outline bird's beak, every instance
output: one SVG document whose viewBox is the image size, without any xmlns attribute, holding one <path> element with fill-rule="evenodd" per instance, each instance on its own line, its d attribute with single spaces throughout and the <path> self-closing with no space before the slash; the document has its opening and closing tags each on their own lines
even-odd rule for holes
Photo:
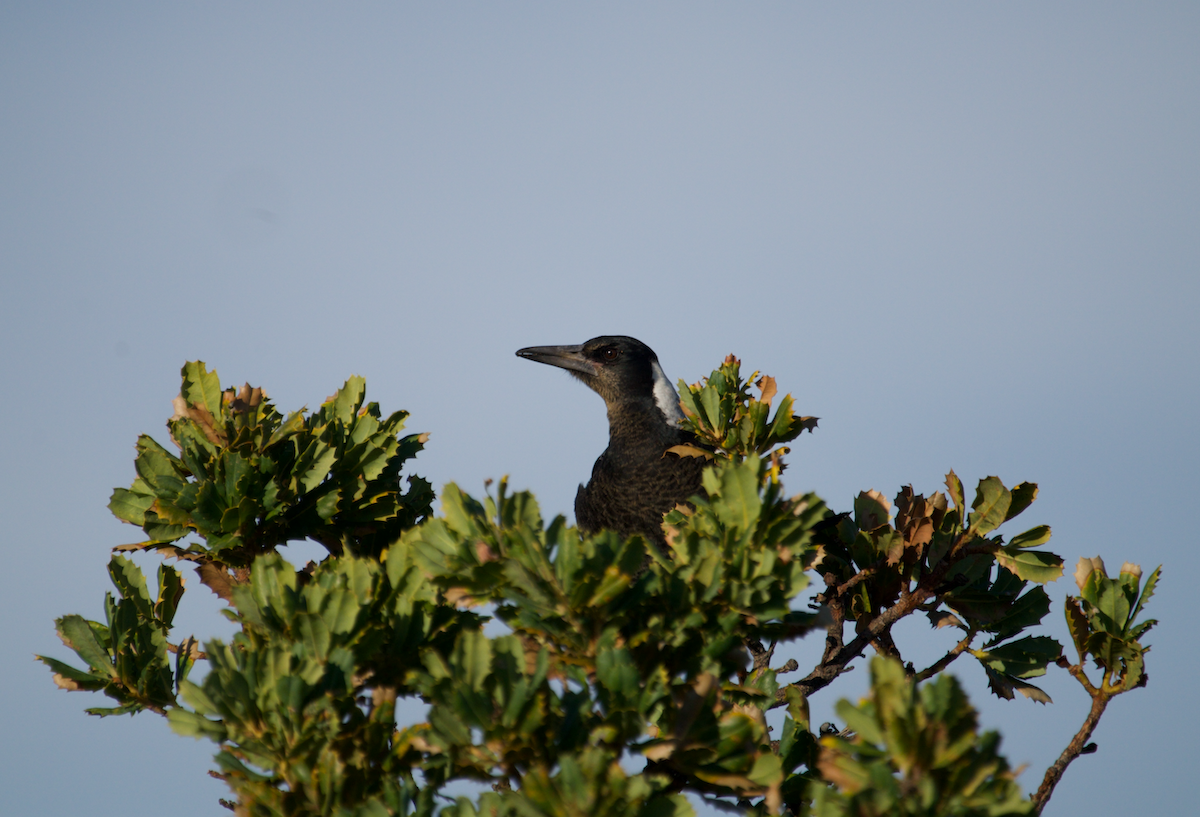
<svg viewBox="0 0 1200 817">
<path fill-rule="evenodd" d="M 582 344 L 572 346 L 552 346 L 530 347 L 521 349 L 516 352 L 517 356 L 565 369 L 570 371 L 589 376 L 597 375 L 599 367 L 593 362 L 584 357 Z"/>
</svg>

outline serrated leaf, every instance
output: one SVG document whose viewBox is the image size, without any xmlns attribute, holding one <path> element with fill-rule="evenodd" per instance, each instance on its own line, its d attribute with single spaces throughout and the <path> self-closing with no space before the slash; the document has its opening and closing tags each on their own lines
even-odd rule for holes
<svg viewBox="0 0 1200 817">
<path fill-rule="evenodd" d="M 1078 598 L 1069 596 L 1064 601 L 1064 612 L 1069 632 L 1076 647 L 1081 665 L 1085 661 L 1087 654 L 1087 644 L 1091 633 L 1087 618 L 1081 610 Z"/>
<path fill-rule="evenodd" d="M 47 665 L 54 673 L 53 679 L 57 687 L 71 691 L 94 691 L 104 689 L 108 680 L 95 674 L 80 670 L 55 659 L 43 656 L 34 656 L 40 661 Z"/>
<path fill-rule="evenodd" d="M 691 445 L 685 444 L 679 444 L 667 448 L 665 453 L 670 453 L 675 454 L 680 457 L 703 458 L 707 460 L 713 460 L 714 456 L 712 453 Z"/>
<path fill-rule="evenodd" d="M 1140 595 L 1130 615 L 1129 621 L 1132 623 L 1142 611 L 1147 602 L 1154 593 L 1161 573 L 1161 565 L 1153 570 L 1143 583 Z"/>
<path fill-rule="evenodd" d="M 1011 503 L 1005 517 L 1005 521 L 1011 520 L 1029 507 L 1035 501 L 1038 491 L 1038 487 L 1036 483 L 1022 482 L 1012 488 L 1011 493 Z"/>
<path fill-rule="evenodd" d="M 961 481 L 952 468 L 945 478 L 945 484 L 948 490 L 949 496 L 953 503 L 955 509 L 962 513 L 965 508 L 965 492 Z"/>
<path fill-rule="evenodd" d="M 182 396 L 193 406 L 202 408 L 215 418 L 219 416 L 222 405 L 222 392 L 217 371 L 209 372 L 204 361 L 189 361 L 182 367 L 181 374 L 183 379 Z"/>
<path fill-rule="evenodd" d="M 304 409 L 290 413 L 285 420 L 272 434 L 265 447 L 270 447 L 296 434 L 305 427 L 305 422 Z"/>
<path fill-rule="evenodd" d="M 1050 600 L 1043 587 L 1034 587 L 1014 602 L 1009 610 L 1003 617 L 989 625 L 988 630 L 997 633 L 993 643 L 1009 638 L 1026 628 L 1039 624 L 1049 611 Z"/>
<path fill-rule="evenodd" d="M 1055 639 L 1045 636 L 1028 636 L 1024 638 L 984 650 L 971 650 L 972 654 L 987 666 L 1001 673 L 1019 678 L 1035 677 L 1044 674 L 1046 666 L 1057 659 L 1062 653 L 1061 645 Z"/>
<path fill-rule="evenodd" d="M 769 405 L 777 391 L 777 386 L 775 378 L 768 375 L 763 375 L 755 384 L 760 390 L 761 394 L 759 400 L 763 403 Z"/>
<path fill-rule="evenodd" d="M 159 565 L 158 576 L 159 590 L 154 613 L 168 628 L 172 625 L 173 618 L 184 590 L 184 579 L 178 570 L 171 566 L 164 563 Z"/>
<path fill-rule="evenodd" d="M 1053 703 L 1051 697 L 1040 688 L 1014 677 L 998 672 L 985 666 L 985 672 L 989 683 L 989 687 L 997 697 L 1007 700 L 1013 700 L 1015 691 L 1030 699 L 1043 704 Z"/>
<path fill-rule="evenodd" d="M 150 620 L 153 616 L 153 605 L 145 579 L 139 567 L 126 557 L 116 555 L 110 559 L 108 570 L 113 583 L 122 597 L 134 604 L 140 616 Z"/>
<path fill-rule="evenodd" d="M 140 435 L 137 444 L 138 455 L 135 461 L 135 467 L 139 475 L 159 499 L 172 499 L 177 496 L 186 484 L 177 467 L 181 465 L 180 461 L 148 435 Z"/>
</svg>

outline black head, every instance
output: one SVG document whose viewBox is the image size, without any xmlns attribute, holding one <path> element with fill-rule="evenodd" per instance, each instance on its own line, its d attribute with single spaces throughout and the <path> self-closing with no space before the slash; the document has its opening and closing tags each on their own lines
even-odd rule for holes
<svg viewBox="0 0 1200 817">
<path fill-rule="evenodd" d="M 657 406 L 668 422 L 673 423 L 683 419 L 677 393 L 664 373 L 653 350 L 635 338 L 624 336 L 599 336 L 576 346 L 549 346 L 524 348 L 515 352 L 518 356 L 565 369 L 599 394 L 610 405 L 631 402 L 650 402 Z"/>
</svg>

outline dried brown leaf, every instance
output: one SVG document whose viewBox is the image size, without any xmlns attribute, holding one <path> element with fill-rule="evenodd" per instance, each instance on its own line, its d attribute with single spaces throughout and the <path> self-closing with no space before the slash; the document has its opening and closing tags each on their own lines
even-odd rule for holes
<svg viewBox="0 0 1200 817">
<path fill-rule="evenodd" d="M 702 457 L 709 460 L 715 459 L 712 453 L 688 444 L 679 444 L 669 447 L 664 453 L 664 458 L 667 453 L 673 453 L 680 457 Z"/>
<path fill-rule="evenodd" d="M 472 607 L 480 606 L 481 602 L 473 596 L 464 588 L 453 587 L 447 589 L 444 593 L 444 597 L 446 602 L 461 609 L 468 609 Z"/>
<path fill-rule="evenodd" d="M 229 406 L 230 410 L 236 413 L 243 413 L 261 404 L 265 395 L 261 389 L 245 383 L 241 389 L 236 392 L 231 388 L 223 392 L 222 397 L 223 402 Z"/>
<path fill-rule="evenodd" d="M 183 395 L 178 395 L 172 402 L 174 412 L 169 422 L 185 419 L 192 421 L 198 426 L 209 441 L 217 445 L 224 445 L 227 441 L 217 428 L 212 414 L 204 407 L 189 405 Z M 172 438 L 178 447 L 178 442 L 172 434 Z"/>
<path fill-rule="evenodd" d="M 754 384 L 761 390 L 760 402 L 769 405 L 777 392 L 776 380 L 772 376 L 764 375 Z"/>
<path fill-rule="evenodd" d="M 197 570 L 200 580 L 205 585 L 223 600 L 229 603 L 233 602 L 232 591 L 233 580 L 227 570 L 222 566 L 210 561 L 205 561 L 198 565 Z"/>
<path fill-rule="evenodd" d="M 677 742 L 673 740 L 668 740 L 647 747 L 641 752 L 648 760 L 653 761 L 663 760 L 670 757 L 674 752 L 677 746 Z"/>
<path fill-rule="evenodd" d="M 1077 586 L 1081 591 L 1083 590 L 1088 578 L 1093 571 L 1099 570 L 1103 576 L 1107 576 L 1106 569 L 1100 556 L 1090 558 L 1086 557 L 1081 557 L 1078 563 L 1074 575 Z"/>
<path fill-rule="evenodd" d="M 190 636 L 178 645 L 168 643 L 166 646 L 167 651 L 173 654 L 178 654 L 181 649 L 194 661 L 207 658 L 207 654 L 200 649 L 199 643 L 194 636 Z"/>
<path fill-rule="evenodd" d="M 844 756 L 842 752 L 838 750 L 833 738 L 824 738 L 820 740 L 821 748 L 817 764 L 818 769 L 823 779 L 836 786 L 839 790 L 853 794 L 862 789 L 862 782 L 860 778 L 849 771 L 843 763 Z"/>
<path fill-rule="evenodd" d="M 927 614 L 932 626 L 936 629 L 940 629 L 949 626 L 956 626 L 965 628 L 961 620 L 951 612 L 943 610 L 929 611 Z"/>
</svg>

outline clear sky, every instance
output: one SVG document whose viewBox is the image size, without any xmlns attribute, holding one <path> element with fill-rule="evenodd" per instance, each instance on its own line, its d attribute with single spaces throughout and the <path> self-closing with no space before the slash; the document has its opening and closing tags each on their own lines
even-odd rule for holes
<svg viewBox="0 0 1200 817">
<path fill-rule="evenodd" d="M 367 376 L 369 399 L 412 412 L 410 428 L 433 433 L 415 471 L 478 494 L 485 478 L 503 476 L 538 493 L 547 516 L 565 512 L 607 438 L 602 401 L 563 373 L 515 358 L 516 348 L 628 333 L 654 347 L 670 377 L 697 381 L 730 352 L 773 376 L 821 426 L 796 444 L 786 484 L 847 510 L 859 489 L 936 491 L 951 466 L 971 485 L 986 475 L 1041 484 L 1040 498 L 1022 519 L 1051 524 L 1069 572 L 1080 555 L 1163 566 L 1147 689 L 1116 700 L 1095 737 L 1100 750 L 1071 766 L 1047 815 L 1180 814 L 1195 806 L 1193 773 L 1200 763 L 1196 627 L 1187 620 L 1197 560 L 1200 236 L 1200 5 L 1189 3 L 822 4 L 609 3 L 605 4 L 45 3 L 0 5 L 0 507 L 6 568 L 0 598 L 0 784 L 7 814 L 217 815 L 224 786 L 205 776 L 213 746 L 177 737 L 154 715 L 100 721 L 81 712 L 102 699 L 55 690 L 34 652 L 66 658 L 51 621 L 71 611 L 101 617 L 109 548 L 141 537 L 106 512 L 110 489 L 130 483 L 135 436 L 164 433 L 184 360 L 203 359 L 229 383 L 263 385 L 283 410 L 316 406 L 353 372 Z M 1031 789 L 1082 721 L 1089 701 L 1062 671 L 1044 679 L 1054 705 L 991 700 L 977 665 L 954 665 Z M 210 593 L 192 580 L 179 622 L 202 638 L 226 632 Z M 1060 599 L 1075 588 L 1069 577 L 1051 586 L 1050 633 L 1067 642 Z M 903 635 L 937 656 L 952 637 L 917 624 Z M 813 698 L 815 713 L 829 712 L 837 687 Z"/>
</svg>

